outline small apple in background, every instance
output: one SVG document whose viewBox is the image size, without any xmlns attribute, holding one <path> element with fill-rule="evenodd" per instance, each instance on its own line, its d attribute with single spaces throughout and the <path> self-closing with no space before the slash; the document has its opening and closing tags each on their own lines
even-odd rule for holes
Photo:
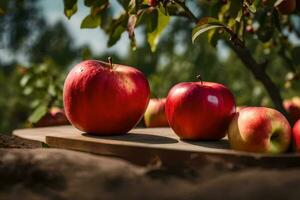
<svg viewBox="0 0 300 200">
<path fill-rule="evenodd" d="M 196 140 L 217 140 L 223 138 L 226 134 L 227 127 L 235 113 L 235 100 L 230 90 L 221 84 L 209 82 L 186 82 L 175 85 L 169 92 L 166 103 L 166 113 L 169 124 L 174 131 L 181 139 Z"/>
<path fill-rule="evenodd" d="M 156 7 L 159 3 L 159 1 L 157 0 L 148 0 L 148 5 L 152 7 Z"/>
<path fill-rule="evenodd" d="M 284 15 L 288 15 L 292 13 L 296 8 L 296 0 L 285 0 L 283 1 L 279 4 L 276 5 L 275 3 L 275 5 L 280 13 Z"/>
<path fill-rule="evenodd" d="M 291 128 L 288 121 L 281 113 L 276 110 L 270 108 L 262 107 L 246 107 L 248 108 L 243 108 L 240 112 L 236 114 L 231 123 L 228 130 L 228 135 L 229 143 L 232 149 L 250 152 L 263 153 L 281 153 L 285 152 L 288 148 L 291 140 Z"/>
<path fill-rule="evenodd" d="M 66 125 L 70 124 L 65 114 L 63 109 L 56 107 L 51 107 L 47 113 L 36 123 L 32 124 L 36 127 L 42 127 L 53 126 Z"/>
<path fill-rule="evenodd" d="M 299 118 L 300 120 L 300 98 L 298 97 L 293 97 L 292 99 L 284 100 L 283 104 L 285 109 L 289 115 L 290 117 L 291 123 L 295 123 Z"/>
<path fill-rule="evenodd" d="M 165 110 L 165 106 L 166 98 L 162 98 L 164 99 L 150 99 L 148 106 L 144 115 L 144 119 L 146 127 L 168 127 L 169 125 L 166 117 Z"/>
<path fill-rule="evenodd" d="M 246 28 L 246 32 L 253 34 L 255 32 L 253 26 L 251 25 L 247 25 Z"/>
<path fill-rule="evenodd" d="M 83 131 L 99 135 L 112 135 L 126 133 L 136 125 L 142 117 L 147 107 L 149 100 L 150 88 L 147 80 L 143 73 L 132 67 L 112 63 L 111 58 L 108 63 L 95 60 L 90 60 L 84 61 L 76 65 L 69 73 L 65 81 L 63 96 L 65 111 L 68 118 L 72 125 Z"/>
<path fill-rule="evenodd" d="M 294 145 L 293 143 L 294 149 L 295 151 L 299 153 L 300 153 L 300 120 L 298 120 L 295 124 L 293 128 L 293 139 Z"/>
</svg>

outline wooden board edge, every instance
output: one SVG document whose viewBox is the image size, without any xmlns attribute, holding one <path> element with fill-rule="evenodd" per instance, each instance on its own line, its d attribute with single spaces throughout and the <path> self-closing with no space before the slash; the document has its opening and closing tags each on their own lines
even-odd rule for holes
<svg viewBox="0 0 300 200">
<path fill-rule="evenodd" d="M 39 136 L 33 136 L 29 134 L 29 135 L 24 134 L 24 131 L 29 132 L 31 132 L 29 131 L 33 129 L 32 128 L 29 128 L 25 129 L 19 129 L 13 130 L 12 135 L 12 136 L 25 140 L 30 141 L 34 141 L 42 143 L 46 143 L 46 136 L 43 136 L 42 134 Z"/>
<path fill-rule="evenodd" d="M 249 166 L 269 168 L 276 168 L 295 167 L 300 166 L 300 156 L 290 155 L 278 157 L 274 156 L 258 156 L 254 157 L 247 154 L 226 154 L 215 152 L 198 152 L 182 150 L 166 149 L 161 149 L 157 147 L 152 148 L 148 147 L 132 146 L 121 145 L 115 144 L 116 145 L 95 143 L 88 141 L 82 143 L 75 139 L 58 138 L 49 136 L 50 137 L 46 137 L 46 143 L 53 148 L 59 148 L 73 150 L 105 156 L 111 156 L 124 159 L 138 165 L 148 165 L 154 162 L 161 162 L 163 166 L 171 167 L 188 166 L 197 166 L 201 167 L 208 164 L 224 164 L 230 166 L 237 166 L 242 167 Z"/>
</svg>

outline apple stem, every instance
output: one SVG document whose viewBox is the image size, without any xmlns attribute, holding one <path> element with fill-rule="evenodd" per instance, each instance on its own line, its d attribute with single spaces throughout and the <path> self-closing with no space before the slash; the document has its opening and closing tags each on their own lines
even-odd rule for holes
<svg viewBox="0 0 300 200">
<path fill-rule="evenodd" d="M 112 58 L 110 57 L 108 57 L 109 65 L 110 63 L 110 68 L 113 69 L 113 67 Z"/>
<path fill-rule="evenodd" d="M 202 75 L 197 75 L 197 79 L 200 80 L 201 84 L 203 84 L 203 82 L 201 76 Z"/>
</svg>

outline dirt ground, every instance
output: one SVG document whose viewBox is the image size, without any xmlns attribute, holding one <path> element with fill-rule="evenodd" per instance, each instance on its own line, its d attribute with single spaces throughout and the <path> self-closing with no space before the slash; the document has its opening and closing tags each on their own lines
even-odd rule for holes
<svg viewBox="0 0 300 200">
<path fill-rule="evenodd" d="M 272 200 L 281 199 L 300 199 L 300 167 L 284 169 L 272 169 L 254 168 L 232 169 L 213 165 L 191 170 L 185 169 L 177 170 L 148 167 L 139 167 L 120 159 L 111 158 L 72 151 L 56 149 L 42 148 L 28 149 L 36 146 L 20 140 L 6 136 L 1 136 L 0 163 L 0 199 L 97 199 L 173 199 L 199 199 L 203 200 L 218 199 L 252 199 Z"/>
<path fill-rule="evenodd" d="M 8 135 L 0 134 L 0 148 L 34 148 L 41 147 L 38 144 L 38 143 L 22 140 L 22 139 Z"/>
</svg>

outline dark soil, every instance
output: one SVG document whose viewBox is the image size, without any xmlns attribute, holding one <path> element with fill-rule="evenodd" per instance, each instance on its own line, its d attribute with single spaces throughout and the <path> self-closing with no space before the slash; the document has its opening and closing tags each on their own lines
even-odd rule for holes
<svg viewBox="0 0 300 200">
<path fill-rule="evenodd" d="M 0 148 L 36 148 L 41 146 L 38 143 L 30 141 L 26 141 L 22 139 L 8 135 L 0 134 Z"/>
<path fill-rule="evenodd" d="M 281 169 L 272 168 L 267 169 L 259 168 L 249 168 L 235 169 L 213 165 L 205 165 L 205 167 L 191 170 L 187 168 L 179 170 L 167 169 L 162 169 L 158 167 L 138 167 L 120 159 L 111 158 L 72 151 L 56 149 L 43 149 L 39 148 L 33 149 L 24 149 L 27 148 L 33 148 L 37 145 L 15 138 L 1 135 L 0 146 L 5 148 L 0 149 L 0 199 L 31 199 L 141 199 L 145 200 L 160 199 L 190 199 L 213 200 L 226 199 L 265 200 L 300 199 L 300 166 L 295 168 Z"/>
</svg>

